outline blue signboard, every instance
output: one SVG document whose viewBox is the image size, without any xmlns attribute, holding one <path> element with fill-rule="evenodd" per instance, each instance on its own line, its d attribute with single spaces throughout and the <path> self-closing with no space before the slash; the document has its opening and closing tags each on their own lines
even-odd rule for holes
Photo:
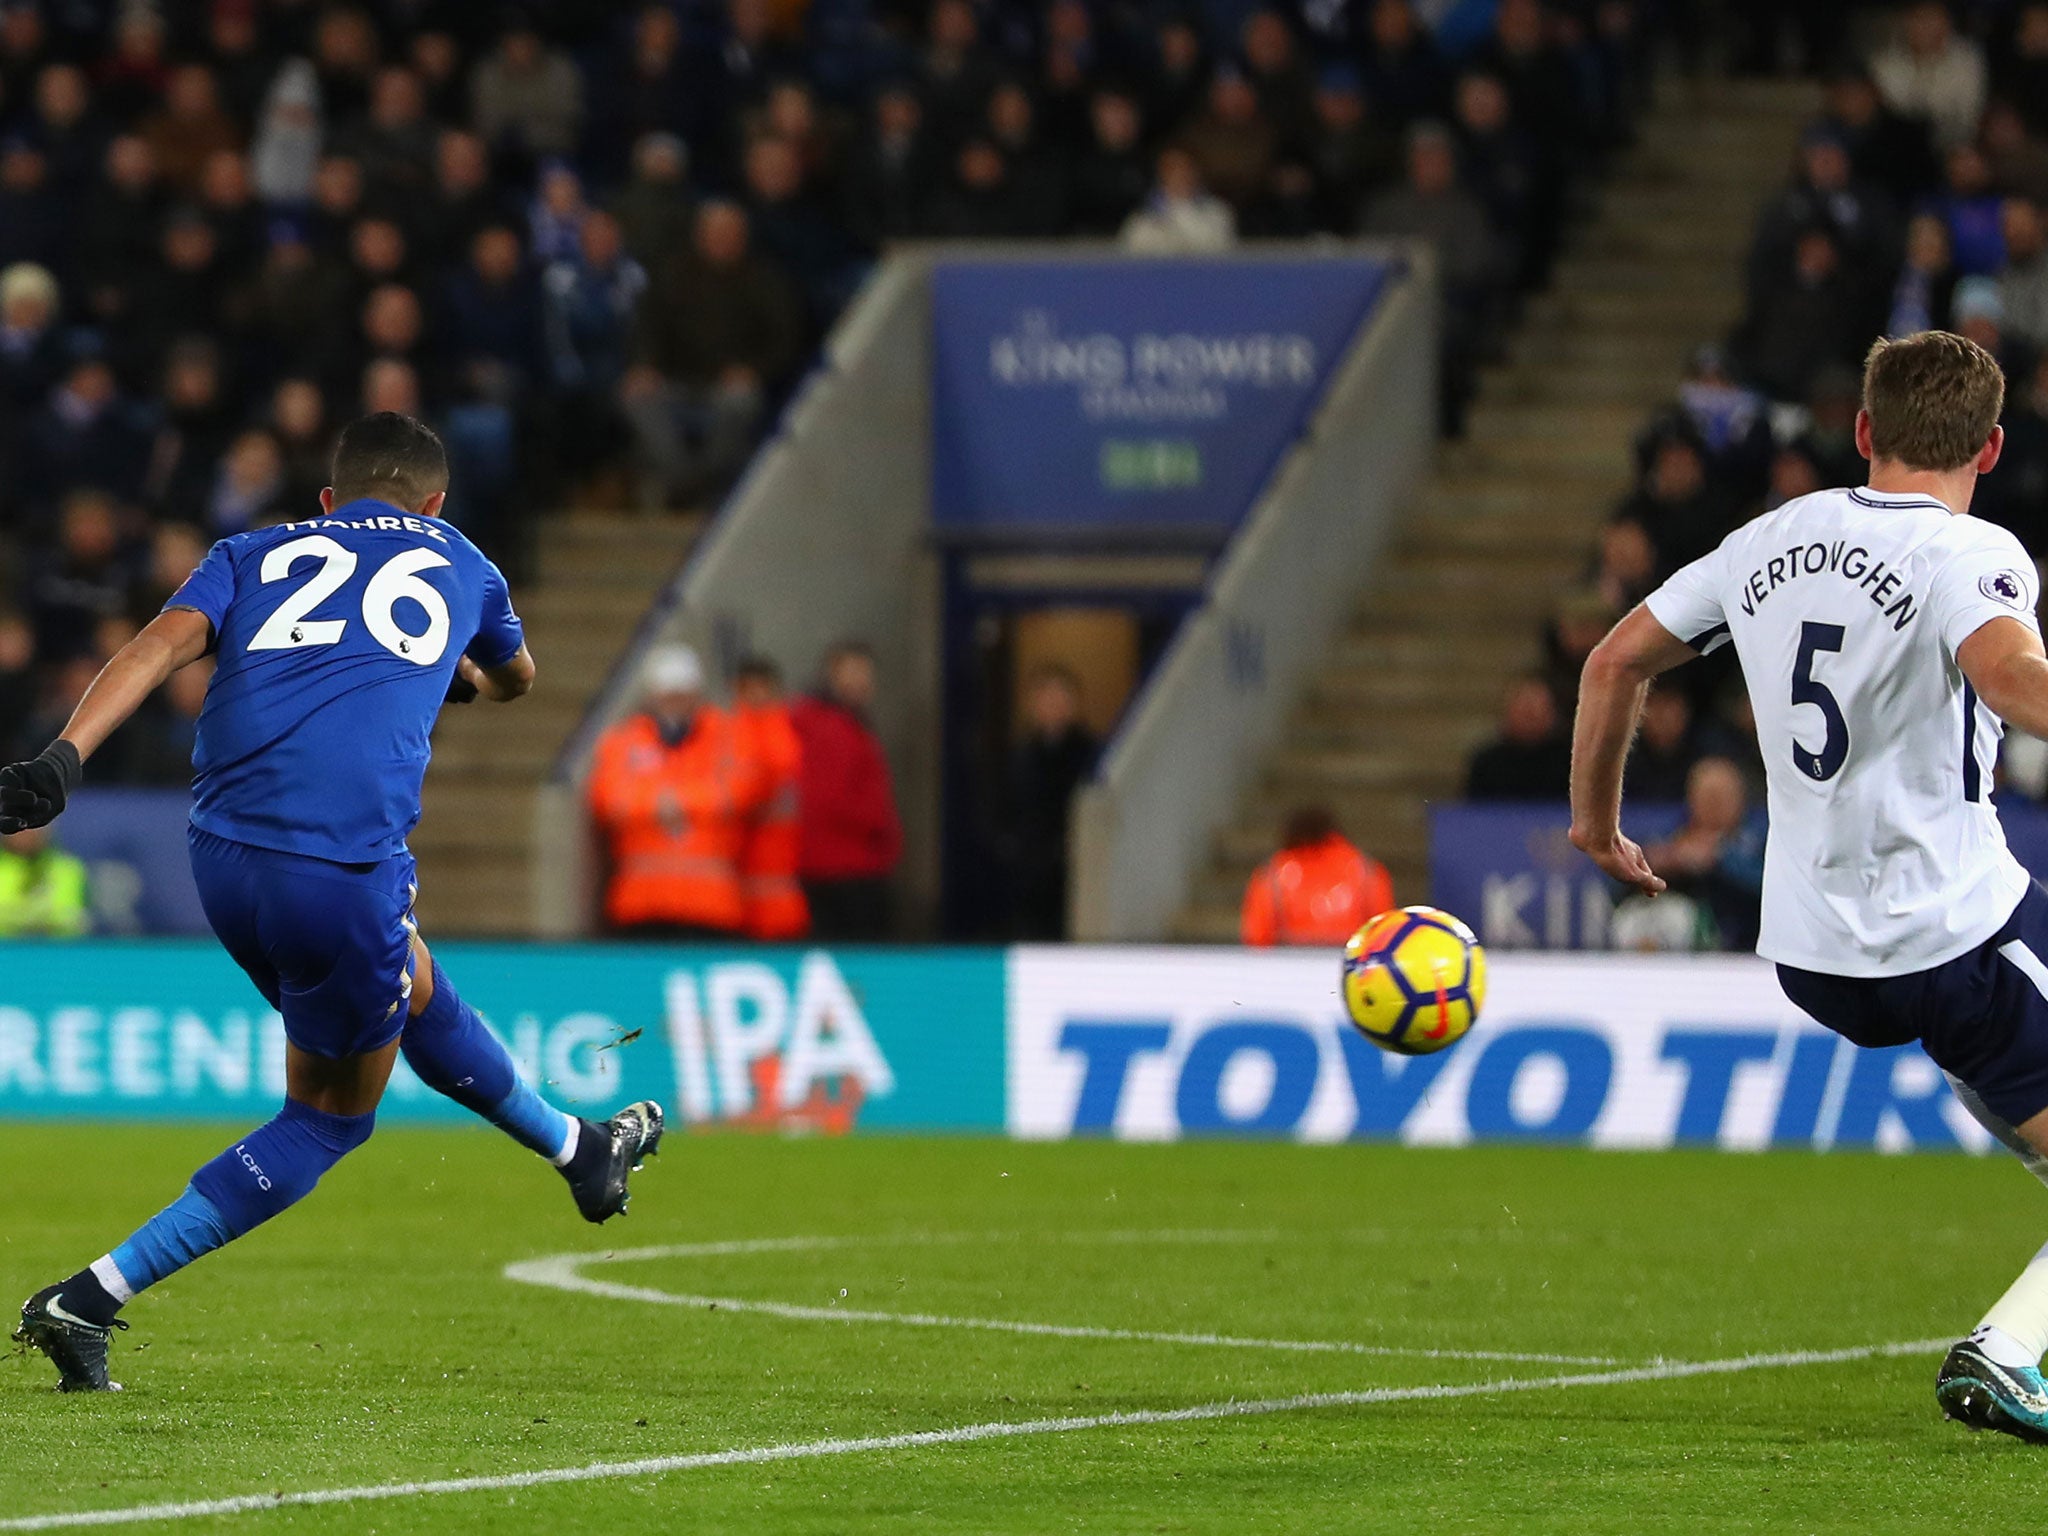
<svg viewBox="0 0 2048 1536">
<path fill-rule="evenodd" d="M 941 533 L 1020 538 L 1081 535 L 1223 539 L 1251 507 L 1286 449 L 1304 430 L 1339 359 L 1399 267 L 1390 261 L 1345 257 L 1226 261 L 964 262 L 941 265 L 933 276 L 933 517 Z"/>
<path fill-rule="evenodd" d="M 53 833 L 58 845 L 87 863 L 95 933 L 114 935 L 210 933 L 189 867 L 187 829 L 191 800 L 184 790 L 87 787 L 74 794 Z"/>
<path fill-rule="evenodd" d="M 1614 907 L 1615 887 L 1567 841 L 1570 808 L 1561 802 L 1528 804 L 1440 804 L 1430 810 L 1431 901 L 1471 922 L 1484 943 L 1498 948 L 1607 949 L 1609 920 Z M 2033 804 L 1999 799 L 2000 818 L 2013 853 L 2038 878 L 2048 879 L 2048 811 Z M 1682 806 L 1633 803 L 1624 807 L 1624 831 L 1645 846 L 1668 836 L 1684 822 Z"/>
<path fill-rule="evenodd" d="M 554 1103 L 595 1118 L 637 1098 L 656 1097 L 680 1122 L 830 1134 L 871 1127 L 998 1130 L 1003 1124 L 1004 960 L 995 951 L 873 952 L 460 944 L 436 945 L 437 957 Z M 266 1119 L 283 1095 L 284 1045 L 281 1023 L 226 955 L 209 942 L 0 945 L 0 1116 Z M 401 1062 L 381 1114 L 394 1121 L 462 1120 L 465 1112 L 424 1087 Z"/>
</svg>

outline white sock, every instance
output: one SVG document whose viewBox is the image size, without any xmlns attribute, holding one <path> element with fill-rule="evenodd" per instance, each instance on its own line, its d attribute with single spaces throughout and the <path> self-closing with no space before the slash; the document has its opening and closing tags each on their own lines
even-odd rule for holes
<svg viewBox="0 0 2048 1536">
<path fill-rule="evenodd" d="M 2048 1351 L 2048 1246 L 2044 1248 L 1987 1313 L 1972 1338 L 1993 1362 L 2010 1366 L 2037 1366 Z"/>
<path fill-rule="evenodd" d="M 133 1301 L 136 1294 L 109 1254 L 95 1261 L 89 1268 L 94 1277 L 114 1300 L 124 1306 Z"/>
<path fill-rule="evenodd" d="M 580 1139 L 581 1123 L 579 1118 L 573 1115 L 564 1115 L 567 1125 L 566 1137 L 563 1147 L 550 1161 L 556 1167 L 566 1167 L 572 1160 L 578 1148 Z"/>
</svg>

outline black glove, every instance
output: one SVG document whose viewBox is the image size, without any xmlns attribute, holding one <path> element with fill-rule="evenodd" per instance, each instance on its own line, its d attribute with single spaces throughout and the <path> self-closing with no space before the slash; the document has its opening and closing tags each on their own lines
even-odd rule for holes
<svg viewBox="0 0 2048 1536">
<path fill-rule="evenodd" d="M 0 767 L 0 836 L 50 824 L 64 809 L 70 794 L 82 780 L 82 764 L 76 747 L 62 738 L 52 742 L 36 759 Z"/>
<path fill-rule="evenodd" d="M 474 702 L 479 696 L 479 691 L 476 686 L 458 674 L 451 678 L 444 702 L 450 704 L 466 704 Z"/>
</svg>

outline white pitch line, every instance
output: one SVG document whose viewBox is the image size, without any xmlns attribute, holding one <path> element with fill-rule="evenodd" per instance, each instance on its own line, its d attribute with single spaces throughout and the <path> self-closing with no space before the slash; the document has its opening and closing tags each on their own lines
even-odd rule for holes
<svg viewBox="0 0 2048 1536">
<path fill-rule="evenodd" d="M 1693 1362 L 1668 1362 L 1601 1372 L 1469 1384 L 1367 1389 L 1257 1400 L 1213 1402 L 1186 1407 L 979 1424 L 885 1436 L 835 1438 L 488 1476 L 232 1497 L 0 1519 L 0 1532 L 30 1532 L 227 1516 L 265 1510 L 504 1490 L 662 1475 L 696 1470 L 936 1447 L 1100 1429 L 1166 1425 L 1318 1409 L 1465 1398 L 1535 1391 L 1666 1381 L 1775 1368 L 1832 1364 L 1934 1352 L 1949 1347 L 1946 1338 L 1821 1351 L 1788 1351 Z"/>
<path fill-rule="evenodd" d="M 1528 1352 L 1468 1350 L 1373 1345 L 1350 1341 L 1266 1339 L 1197 1332 L 1176 1332 L 816 1306 L 773 1301 L 687 1294 L 592 1279 L 578 1271 L 592 1256 L 562 1255 L 508 1265 L 504 1277 L 518 1282 L 604 1298 L 726 1312 L 760 1314 L 793 1321 L 877 1324 L 1004 1333 L 1016 1335 L 1303 1353 L 1325 1353 L 1447 1361 L 1612 1365 L 1611 1358 Z"/>
<path fill-rule="evenodd" d="M 609 1299 L 766 1315 L 793 1321 L 860 1323 L 1007 1333 L 1016 1335 L 1271 1351 L 1493 1363 L 1610 1366 L 1613 1357 L 1522 1351 L 1471 1350 L 1375 1345 L 1351 1341 L 1260 1339 L 1201 1332 L 1177 1332 L 879 1311 L 681 1293 L 591 1279 L 580 1272 L 588 1264 L 836 1250 L 859 1246 L 926 1246 L 1017 1241 L 1017 1234 L 940 1232 L 839 1236 L 805 1236 L 717 1241 L 549 1256 L 508 1265 L 503 1275 L 512 1281 Z M 1169 1229 L 1154 1231 L 1111 1230 L 1062 1234 L 1065 1241 L 1094 1243 L 1246 1243 L 1275 1241 L 1284 1235 L 1272 1230 L 1220 1229 Z"/>
</svg>

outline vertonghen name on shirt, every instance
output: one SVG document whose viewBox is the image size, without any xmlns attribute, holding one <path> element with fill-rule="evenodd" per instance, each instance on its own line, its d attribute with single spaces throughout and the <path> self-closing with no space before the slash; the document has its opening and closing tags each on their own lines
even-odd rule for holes
<svg viewBox="0 0 2048 1536">
<path fill-rule="evenodd" d="M 1831 544 L 1818 541 L 1790 547 L 1783 555 L 1772 557 L 1753 572 L 1742 587 L 1742 608 L 1750 617 L 1779 586 L 1804 576 L 1833 574 L 1857 586 L 1893 623 L 1894 631 L 1902 631 L 1920 611 L 1914 594 L 1900 591 L 1904 579 L 1901 573 L 1860 545 L 1839 539 Z"/>
</svg>

